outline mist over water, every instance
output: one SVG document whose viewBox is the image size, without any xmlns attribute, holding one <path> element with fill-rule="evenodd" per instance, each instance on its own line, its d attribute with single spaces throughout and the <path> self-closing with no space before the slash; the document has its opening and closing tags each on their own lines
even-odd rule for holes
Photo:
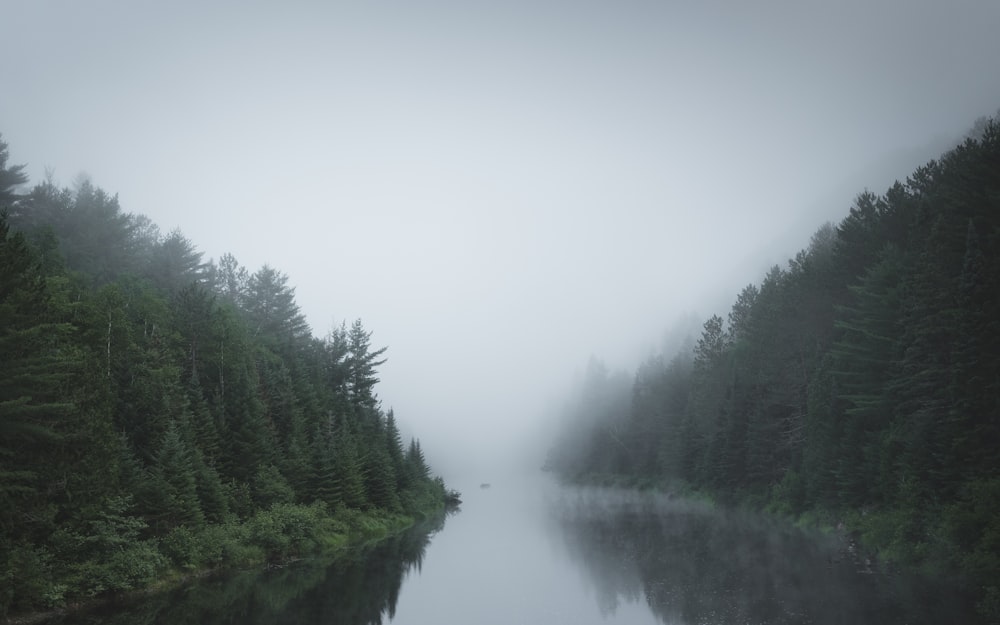
<svg viewBox="0 0 1000 625">
<path fill-rule="evenodd" d="M 597 492 L 572 492 L 555 510 L 570 559 L 589 575 L 601 613 L 614 615 L 618 604 L 640 597 L 662 623 L 916 623 L 975 622 L 969 601 L 954 593 L 934 587 L 913 576 L 902 576 L 879 569 L 870 555 L 860 552 L 846 536 L 803 531 L 759 515 L 714 509 L 703 503 L 625 491 L 605 490 Z"/>
<path fill-rule="evenodd" d="M 356 613 L 400 623 L 907 623 L 963 622 L 965 603 L 925 591 L 919 581 L 869 571 L 863 555 L 847 554 L 843 536 L 818 536 L 683 501 L 621 491 L 562 488 L 539 473 L 589 358 L 597 357 L 627 394 L 636 366 L 649 356 L 689 350 L 709 315 L 725 315 L 739 289 L 796 254 L 823 223 L 839 221 L 864 188 L 878 193 L 957 141 L 977 117 L 997 111 L 1000 5 L 996 0 L 846 2 L 819 4 L 710 0 L 706 2 L 388 2 L 383 4 L 178 2 L 165 5 L 56 1 L 14 3 L 5 10 L 0 132 L 33 184 L 78 185 L 87 180 L 117 198 L 124 212 L 147 215 L 163 234 L 178 227 L 207 261 L 229 253 L 252 272 L 267 264 L 288 275 L 299 308 L 316 336 L 359 318 L 372 333 L 372 349 L 388 346 L 376 391 L 381 410 L 393 409 L 404 441 L 418 438 L 432 471 L 464 494 L 463 508 L 413 554 L 395 547 L 354 568 L 314 569 L 275 591 L 273 622 L 329 612 L 284 612 L 358 579 L 374 580 L 374 596 Z M 222 620 L 254 611 L 254 579 Z"/>
<path fill-rule="evenodd" d="M 609 489 L 560 487 L 545 476 L 469 490 L 461 513 L 449 518 L 447 531 L 434 538 L 421 574 L 403 586 L 399 605 L 400 623 L 619 623 L 722 624 L 726 623 L 851 624 L 975 622 L 969 601 L 913 577 L 881 571 L 843 535 L 808 532 L 756 515 L 716 509 L 702 502 L 688 501 L 653 493 Z"/>
</svg>

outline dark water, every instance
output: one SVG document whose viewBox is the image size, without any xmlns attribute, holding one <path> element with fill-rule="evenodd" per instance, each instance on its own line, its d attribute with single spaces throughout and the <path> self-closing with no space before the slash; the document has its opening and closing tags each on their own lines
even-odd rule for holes
<svg viewBox="0 0 1000 625">
<path fill-rule="evenodd" d="M 428 543 L 445 522 L 441 518 L 367 548 L 358 548 L 339 555 L 336 559 L 317 559 L 298 561 L 279 568 L 223 573 L 196 580 L 174 591 L 139 598 L 78 614 L 46 621 L 46 625 L 121 624 L 219 625 L 224 624 L 351 624 L 386 623 L 392 618 L 403 581 L 411 574 L 419 574 Z"/>
<path fill-rule="evenodd" d="M 754 517 L 714 511 L 689 503 L 627 492 L 565 489 L 540 480 L 466 488 L 462 511 L 368 549 L 354 551 L 334 561 L 304 561 L 278 570 L 245 572 L 201 580 L 170 593 L 57 622 L 63 623 L 220 624 L 225 623 L 354 625 L 380 623 L 443 625 L 460 624 L 702 624 L 918 624 L 975 622 L 967 602 L 920 580 L 869 570 L 862 555 L 849 553 L 840 537 L 812 535 Z"/>
<path fill-rule="evenodd" d="M 976 622 L 970 602 L 953 592 L 917 578 L 883 571 L 844 536 L 811 534 L 755 515 L 713 510 L 703 505 L 612 491 L 566 497 L 556 511 L 569 556 L 590 578 L 599 609 L 612 617 L 622 601 L 642 601 L 659 622 L 685 624 L 745 623 L 750 624 L 923 624 Z"/>
</svg>

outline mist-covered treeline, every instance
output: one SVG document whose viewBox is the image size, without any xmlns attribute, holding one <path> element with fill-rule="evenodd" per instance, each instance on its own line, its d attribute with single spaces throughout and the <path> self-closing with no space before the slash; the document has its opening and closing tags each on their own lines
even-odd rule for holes
<svg viewBox="0 0 1000 625">
<path fill-rule="evenodd" d="M 0 612 L 58 605 L 65 600 L 144 586 L 170 568 L 197 568 L 276 557 L 332 544 L 353 532 L 376 532 L 443 504 L 443 484 L 430 476 L 418 441 L 403 445 L 393 412 L 382 410 L 374 389 L 385 348 L 376 348 L 361 321 L 333 328 L 324 338 L 315 338 L 299 309 L 287 276 L 267 265 L 251 273 L 230 255 L 209 263 L 178 230 L 164 235 L 145 216 L 123 212 L 115 198 L 83 179 L 70 189 L 45 181 L 21 196 L 14 192 L 26 181 L 22 166 L 8 165 L 7 145 L 0 142 L 0 399 Z"/>
<path fill-rule="evenodd" d="M 725 319 L 717 315 L 707 320 L 692 352 L 652 357 L 639 367 L 628 389 L 599 366 L 590 366 L 583 397 L 572 402 L 567 427 L 550 454 L 549 467 L 570 478 L 592 480 L 603 474 L 630 481 L 709 491 L 721 497 L 757 502 L 794 515 L 824 513 L 832 520 L 846 519 L 889 558 L 954 567 L 1000 603 L 1000 216 L 1000 123 L 984 119 L 963 143 L 880 195 L 863 192 L 839 225 L 824 225 L 785 268 L 774 266 L 760 282 L 743 288 Z"/>
</svg>

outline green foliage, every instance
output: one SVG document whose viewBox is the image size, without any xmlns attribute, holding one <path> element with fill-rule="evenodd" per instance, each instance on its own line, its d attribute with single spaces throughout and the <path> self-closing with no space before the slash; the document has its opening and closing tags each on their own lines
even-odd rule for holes
<svg viewBox="0 0 1000 625">
<path fill-rule="evenodd" d="M 9 611 L 21 611 L 38 607 L 50 608 L 61 604 L 68 590 L 67 584 L 56 581 L 53 573 L 55 558 L 46 547 L 23 544 L 13 546 L 3 545 L 0 549 L 0 616 L 6 616 Z"/>
<path fill-rule="evenodd" d="M 259 469 L 254 479 L 253 486 L 253 495 L 255 506 L 261 509 L 268 508 L 275 504 L 285 504 L 290 503 L 295 499 L 295 494 L 288 482 L 275 465 L 263 465 Z"/>
<path fill-rule="evenodd" d="M 167 565 L 167 560 L 158 550 L 155 541 L 142 541 L 130 545 L 122 549 L 113 551 L 105 558 L 99 561 L 88 561 L 73 567 L 73 573 L 70 578 L 72 587 L 81 589 L 84 596 L 94 596 L 110 592 L 121 592 L 143 588 L 155 581 Z"/>
<path fill-rule="evenodd" d="M 386 361 L 379 358 L 388 348 L 371 349 L 371 332 L 364 329 L 362 322 L 359 318 L 352 325 L 347 335 L 348 349 L 346 363 L 348 374 L 348 387 L 351 400 L 356 406 L 374 408 L 377 404 L 377 399 L 373 390 L 379 380 L 376 376 L 376 368 Z"/>
<path fill-rule="evenodd" d="M 178 525 L 200 526 L 204 521 L 197 490 L 197 481 L 194 469 L 193 453 L 182 439 L 177 427 L 171 422 L 154 461 L 150 477 L 143 490 L 143 503 L 151 518 L 155 529 L 159 532 Z"/>
<path fill-rule="evenodd" d="M 1000 122 L 990 119 L 960 145 L 880 195 L 868 192 L 859 195 L 841 224 L 821 226 L 807 247 L 784 267 L 772 267 L 758 287 L 748 286 L 737 297 L 725 327 L 720 315 L 709 318 L 694 348 L 675 357 L 691 367 L 663 367 L 670 354 L 654 356 L 636 371 L 629 398 L 616 397 L 600 376 L 590 376 L 558 443 L 550 453 L 548 467 L 571 479 L 599 477 L 617 483 L 682 485 L 794 517 L 843 520 L 885 559 L 963 579 L 982 599 L 985 612 L 998 609 L 1000 467 L 1000 268 Z"/>
<path fill-rule="evenodd" d="M 15 191 L 16 187 L 27 182 L 28 178 L 24 172 L 25 164 L 9 166 L 7 164 L 9 156 L 8 149 L 8 145 L 2 138 L 0 134 L 0 211 L 7 209 L 12 203 L 20 197 Z"/>
<path fill-rule="evenodd" d="M 186 526 L 176 526 L 168 534 L 160 539 L 159 550 L 170 562 L 175 567 L 186 569 L 193 569 L 216 563 L 210 554 L 206 554 L 201 551 L 201 543 L 193 530 Z"/>
<path fill-rule="evenodd" d="M 400 503 L 404 514 L 415 517 L 426 517 L 443 509 L 450 499 L 454 500 L 459 498 L 457 491 L 449 491 L 441 479 L 436 479 L 422 481 L 400 493 Z"/>
<path fill-rule="evenodd" d="M 1000 478 L 994 478 L 972 480 L 964 486 L 956 501 L 944 510 L 941 522 L 941 532 L 949 544 L 958 548 L 960 568 L 971 578 L 979 581 L 984 588 L 1000 589 Z"/>
<path fill-rule="evenodd" d="M 404 498 L 413 512 L 430 506 L 431 478 L 422 454 L 405 459 L 394 414 L 382 412 L 374 389 L 385 348 L 372 349 L 370 332 L 359 322 L 334 329 L 324 341 L 312 336 L 286 275 L 268 266 L 250 273 L 231 254 L 209 264 L 179 230 L 165 236 L 145 217 L 124 212 L 115 198 L 83 178 L 71 189 L 45 182 L 22 194 L 23 166 L 7 166 L 7 145 L 0 140 L 0 406 L 0 614 L 54 606 L 77 598 L 141 588 L 168 571 L 254 562 L 343 544 L 356 525 L 388 528 L 398 521 Z"/>
<path fill-rule="evenodd" d="M 293 553 L 302 553 L 315 550 L 318 544 L 324 508 L 320 506 L 306 507 L 288 504 L 276 504 L 270 508 L 257 513 L 249 523 L 249 542 L 265 551 L 269 560 L 282 559 Z"/>
</svg>

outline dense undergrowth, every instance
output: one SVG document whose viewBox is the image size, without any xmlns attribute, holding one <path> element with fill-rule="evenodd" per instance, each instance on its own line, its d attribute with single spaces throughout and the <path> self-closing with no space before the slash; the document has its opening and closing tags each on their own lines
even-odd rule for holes
<svg viewBox="0 0 1000 625">
<path fill-rule="evenodd" d="M 45 548 L 15 550 L 5 575 L 0 581 L 0 596 L 13 617 L 32 611 L 58 608 L 147 589 L 168 587 L 191 576 L 213 570 L 279 564 L 305 556 L 334 554 L 342 549 L 380 540 L 412 526 L 416 521 L 442 513 L 446 507 L 444 484 L 435 480 L 408 499 L 406 511 L 360 510 L 340 506 L 332 510 L 322 502 L 306 505 L 286 503 L 275 504 L 245 520 L 234 519 L 196 529 L 179 525 L 160 538 L 140 538 L 142 528 L 134 523 L 123 523 L 121 519 L 110 519 L 91 536 L 65 535 L 55 539 L 54 549 L 86 550 L 92 555 L 57 558 Z"/>
</svg>

